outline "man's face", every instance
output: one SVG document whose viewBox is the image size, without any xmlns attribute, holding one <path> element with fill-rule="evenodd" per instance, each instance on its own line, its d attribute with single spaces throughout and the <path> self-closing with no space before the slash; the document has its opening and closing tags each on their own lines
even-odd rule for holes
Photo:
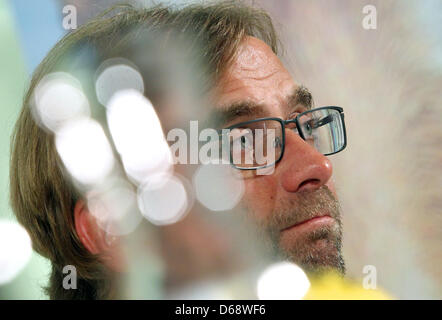
<svg viewBox="0 0 442 320">
<path fill-rule="evenodd" d="M 279 253 L 298 264 L 308 272 L 315 272 L 330 268 L 344 272 L 344 264 L 341 254 L 341 225 L 339 209 L 332 180 L 332 166 L 329 160 L 292 130 L 286 129 L 285 151 L 283 157 L 276 165 L 271 175 L 260 175 L 253 171 L 244 171 L 245 192 L 244 204 L 249 214 L 272 240 Z M 244 40 L 234 61 L 222 76 L 215 89 L 215 100 L 218 113 L 223 115 L 225 120 L 223 127 L 254 119 L 265 117 L 278 117 L 285 120 L 290 119 L 311 107 L 311 95 L 306 89 L 297 85 L 270 47 L 260 40 L 249 36 Z"/>
</svg>

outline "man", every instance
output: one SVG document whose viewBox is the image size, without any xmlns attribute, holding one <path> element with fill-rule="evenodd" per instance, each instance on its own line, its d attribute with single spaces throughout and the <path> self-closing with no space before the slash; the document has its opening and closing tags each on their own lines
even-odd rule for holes
<svg viewBox="0 0 442 320">
<path fill-rule="evenodd" d="M 36 71 L 26 96 L 22 112 L 18 120 L 13 138 L 11 165 L 11 204 L 18 219 L 28 230 L 33 242 L 34 249 L 52 261 L 52 271 L 48 292 L 52 299 L 98 299 L 116 297 L 115 288 L 110 280 L 110 270 L 118 269 L 113 254 L 114 248 L 107 241 L 90 212 L 83 196 L 66 176 L 64 166 L 55 148 L 53 134 L 39 127 L 32 117 L 30 106 L 35 87 L 45 75 L 56 70 L 63 59 L 79 58 L 71 53 L 86 44 L 95 46 L 103 54 L 103 58 L 115 56 L 121 43 L 138 35 L 130 28 L 142 26 L 155 30 L 191 32 L 200 45 L 199 53 L 207 63 L 207 72 L 213 80 L 208 90 L 220 128 L 247 128 L 250 120 L 263 130 L 273 126 L 277 132 L 273 145 L 278 157 L 262 166 L 274 168 L 274 173 L 260 175 L 257 167 L 245 167 L 237 163 L 232 163 L 243 173 L 245 184 L 244 204 L 250 215 L 271 238 L 280 252 L 310 273 L 333 269 L 344 272 L 344 265 L 341 253 L 341 225 L 339 211 L 331 178 L 332 172 L 331 162 L 323 155 L 341 151 L 345 146 L 345 132 L 340 111 L 336 109 L 324 109 L 310 113 L 312 98 L 309 92 L 293 80 L 277 56 L 277 39 L 270 19 L 265 12 L 233 2 L 223 2 L 207 5 L 195 5 L 173 10 L 162 7 L 138 10 L 128 7 L 109 18 L 98 18 L 69 35 L 52 50 Z M 61 285 L 63 278 L 62 267 L 69 264 L 76 266 L 79 279 L 77 290 L 64 290 Z M 326 141 L 330 134 L 337 135 L 339 140 Z M 321 130 L 325 130 L 325 138 L 321 138 Z"/>
<path fill-rule="evenodd" d="M 344 263 L 340 252 L 341 242 L 341 226 L 339 210 L 332 181 L 332 167 L 330 161 L 313 145 L 301 138 L 295 130 L 286 130 L 284 157 L 276 164 L 273 174 L 255 175 L 250 178 L 245 178 L 246 188 L 245 200 L 248 211 L 274 238 L 275 242 L 288 257 L 302 266 L 306 271 L 315 272 L 328 267 L 333 267 L 344 273 Z M 293 118 L 311 108 L 312 98 L 309 92 L 294 81 L 270 47 L 256 37 L 245 37 L 232 64 L 220 79 L 215 89 L 218 112 L 227 126 L 267 117 L 277 117 L 285 120 Z"/>
</svg>

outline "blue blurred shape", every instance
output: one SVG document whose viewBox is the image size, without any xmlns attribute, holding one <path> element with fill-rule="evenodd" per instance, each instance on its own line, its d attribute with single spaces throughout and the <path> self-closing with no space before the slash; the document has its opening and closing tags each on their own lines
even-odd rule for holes
<svg viewBox="0 0 442 320">
<path fill-rule="evenodd" d="M 22 0 L 9 0 L 9 4 L 15 21 L 17 31 L 19 35 L 24 57 L 27 65 L 27 70 L 31 73 L 56 43 L 66 32 L 62 26 L 63 15 L 62 10 L 62 6 L 59 1 L 53 0 L 40 0 L 36 1 Z"/>
</svg>

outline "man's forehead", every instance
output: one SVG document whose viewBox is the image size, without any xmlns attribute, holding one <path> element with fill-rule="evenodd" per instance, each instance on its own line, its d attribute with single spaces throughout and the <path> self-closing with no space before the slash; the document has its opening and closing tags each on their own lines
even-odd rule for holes
<svg viewBox="0 0 442 320">
<path fill-rule="evenodd" d="M 268 45 L 261 40 L 254 37 L 246 37 L 242 42 L 230 66 L 224 72 L 215 86 L 213 92 L 213 96 L 217 107 L 238 101 L 242 99 L 254 100 L 254 102 L 260 102 L 257 100 L 265 100 L 265 95 L 276 94 L 280 94 L 285 96 L 289 95 L 296 85 L 288 72 L 280 60 Z"/>
<path fill-rule="evenodd" d="M 237 118 L 271 116 L 284 117 L 300 103 L 309 109 L 311 99 L 307 99 L 309 94 L 306 89 L 297 85 L 280 60 L 266 43 L 254 37 L 247 37 L 242 42 L 232 63 L 226 70 L 219 80 L 213 91 L 213 109 L 211 118 L 216 123 L 220 125 L 229 123 Z M 307 96 L 301 93 L 307 92 Z"/>
<path fill-rule="evenodd" d="M 254 37 L 248 36 L 241 43 L 239 47 L 233 63 L 226 72 L 232 76 L 237 76 L 240 74 L 245 77 L 249 73 L 251 73 L 253 78 L 264 78 L 268 77 L 273 73 L 278 71 L 283 66 L 280 60 L 266 43 L 259 39 Z"/>
</svg>

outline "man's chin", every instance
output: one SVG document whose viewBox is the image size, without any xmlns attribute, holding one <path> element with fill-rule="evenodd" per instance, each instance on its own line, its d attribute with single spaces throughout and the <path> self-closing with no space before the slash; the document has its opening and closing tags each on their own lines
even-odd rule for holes
<svg viewBox="0 0 442 320">
<path fill-rule="evenodd" d="M 279 250 L 285 259 L 289 260 L 298 265 L 308 274 L 317 275 L 330 271 L 337 272 L 341 274 L 345 274 L 345 265 L 341 253 L 341 238 L 339 232 L 332 227 L 324 227 L 300 236 L 293 236 L 282 234 L 279 243 Z"/>
</svg>

